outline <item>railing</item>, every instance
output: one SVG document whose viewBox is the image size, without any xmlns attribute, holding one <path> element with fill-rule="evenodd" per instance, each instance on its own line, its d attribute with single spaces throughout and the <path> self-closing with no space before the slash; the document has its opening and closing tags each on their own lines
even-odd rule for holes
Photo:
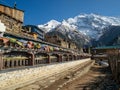
<svg viewBox="0 0 120 90">
<path fill-rule="evenodd" d="M 23 51 L 19 50 L 21 51 L 17 50 L 11 50 L 13 51 L 1 52 L 0 55 L 0 70 L 10 68 L 14 68 L 28 66 L 32 66 L 42 64 L 52 63 L 56 62 L 57 63 L 67 61 L 71 61 L 83 59 L 81 55 L 77 54 L 79 55 L 70 54 L 72 53 L 67 53 L 67 54 L 63 52 L 64 53 L 60 52 L 58 54 L 58 51 L 55 55 L 55 52 L 51 52 L 47 53 L 48 52 L 35 53 L 31 51 L 28 51 L 24 50 L 26 51 L 21 50 Z M 88 56 L 83 56 L 84 58 L 88 58 Z"/>
<path fill-rule="evenodd" d="M 73 52 L 80 53 L 78 50 L 71 49 L 69 48 L 65 48 L 58 45 L 47 42 L 43 41 L 39 39 L 35 40 L 32 36 L 29 35 L 28 37 L 28 34 L 22 33 L 17 34 L 12 32 L 7 32 L 3 33 L 6 35 L 10 35 L 16 37 L 20 39 L 22 39 L 30 41 L 37 42 L 43 44 L 50 45 L 48 46 L 58 47 L 64 49 L 64 50 Z M 24 34 L 26 35 L 23 35 Z"/>
</svg>

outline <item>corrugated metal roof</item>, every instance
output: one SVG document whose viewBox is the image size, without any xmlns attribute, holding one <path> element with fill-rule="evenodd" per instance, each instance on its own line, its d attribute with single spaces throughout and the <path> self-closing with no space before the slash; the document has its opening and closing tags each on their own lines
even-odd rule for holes
<svg viewBox="0 0 120 90">
<path fill-rule="evenodd" d="M 120 47 L 120 45 L 115 45 L 117 46 L 103 46 L 92 48 L 95 49 L 119 49 Z"/>
</svg>

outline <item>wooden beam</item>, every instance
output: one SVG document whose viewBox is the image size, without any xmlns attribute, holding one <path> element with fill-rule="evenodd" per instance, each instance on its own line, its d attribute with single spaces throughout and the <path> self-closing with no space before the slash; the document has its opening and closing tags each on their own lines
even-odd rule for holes
<svg viewBox="0 0 120 90">
<path fill-rule="evenodd" d="M 2 58 L 3 54 L 3 53 L 0 52 L 0 69 L 1 71 L 4 67 L 3 62 L 3 56 Z"/>
</svg>

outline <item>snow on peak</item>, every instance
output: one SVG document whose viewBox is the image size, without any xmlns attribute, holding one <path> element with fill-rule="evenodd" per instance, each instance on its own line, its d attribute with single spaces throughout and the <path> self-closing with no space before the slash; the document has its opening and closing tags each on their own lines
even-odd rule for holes
<svg viewBox="0 0 120 90">
<path fill-rule="evenodd" d="M 49 25 L 47 26 L 54 28 L 60 24 L 61 24 L 61 23 L 55 20 L 52 20 L 48 22 L 45 26 Z"/>
<path fill-rule="evenodd" d="M 73 18 L 69 18 L 67 21 L 69 25 L 73 25 L 71 26 L 76 28 L 75 29 L 79 30 L 80 32 L 91 37 L 92 38 L 99 39 L 99 37 L 103 34 L 104 30 L 104 28 L 105 28 L 112 25 L 116 26 L 120 26 L 120 18 L 113 17 L 103 16 L 95 14 L 91 13 L 93 14 L 82 14 L 77 16 Z"/>
<path fill-rule="evenodd" d="M 60 25 L 61 23 L 55 20 L 52 20 L 47 23 L 42 25 L 38 25 L 38 27 L 46 30 L 45 32 L 48 32 L 53 29 Z"/>
<path fill-rule="evenodd" d="M 62 25 L 66 26 L 71 29 L 76 29 L 76 26 L 75 25 L 71 25 L 65 20 L 63 20 L 62 23 Z"/>
<path fill-rule="evenodd" d="M 61 21 L 63 22 L 59 22 L 55 20 L 52 20 L 47 23 L 42 25 L 38 25 L 38 27 L 43 29 L 47 31 L 45 32 L 48 32 L 52 30 L 53 30 L 59 26 L 61 26 L 61 30 L 63 29 L 62 27 L 64 27 L 64 29 L 67 29 L 62 31 L 70 30 L 71 32 L 77 30 L 85 35 L 89 36 L 90 38 L 99 39 L 100 36 L 103 35 L 105 28 L 113 25 L 116 26 L 120 26 L 120 18 L 106 16 L 102 16 L 97 14 L 90 13 L 92 14 L 81 14 L 77 16 L 76 16 L 73 18 L 69 18 L 66 20 Z"/>
</svg>

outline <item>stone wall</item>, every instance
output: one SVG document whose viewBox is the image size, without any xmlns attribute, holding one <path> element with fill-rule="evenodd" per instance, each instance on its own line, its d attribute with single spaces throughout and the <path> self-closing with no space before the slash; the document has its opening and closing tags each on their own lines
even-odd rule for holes
<svg viewBox="0 0 120 90">
<path fill-rule="evenodd" d="M 0 19 L 3 24 L 4 22 L 4 24 L 6 27 L 6 31 L 11 32 L 20 32 L 22 28 L 22 23 L 4 14 L 0 14 Z"/>
</svg>

